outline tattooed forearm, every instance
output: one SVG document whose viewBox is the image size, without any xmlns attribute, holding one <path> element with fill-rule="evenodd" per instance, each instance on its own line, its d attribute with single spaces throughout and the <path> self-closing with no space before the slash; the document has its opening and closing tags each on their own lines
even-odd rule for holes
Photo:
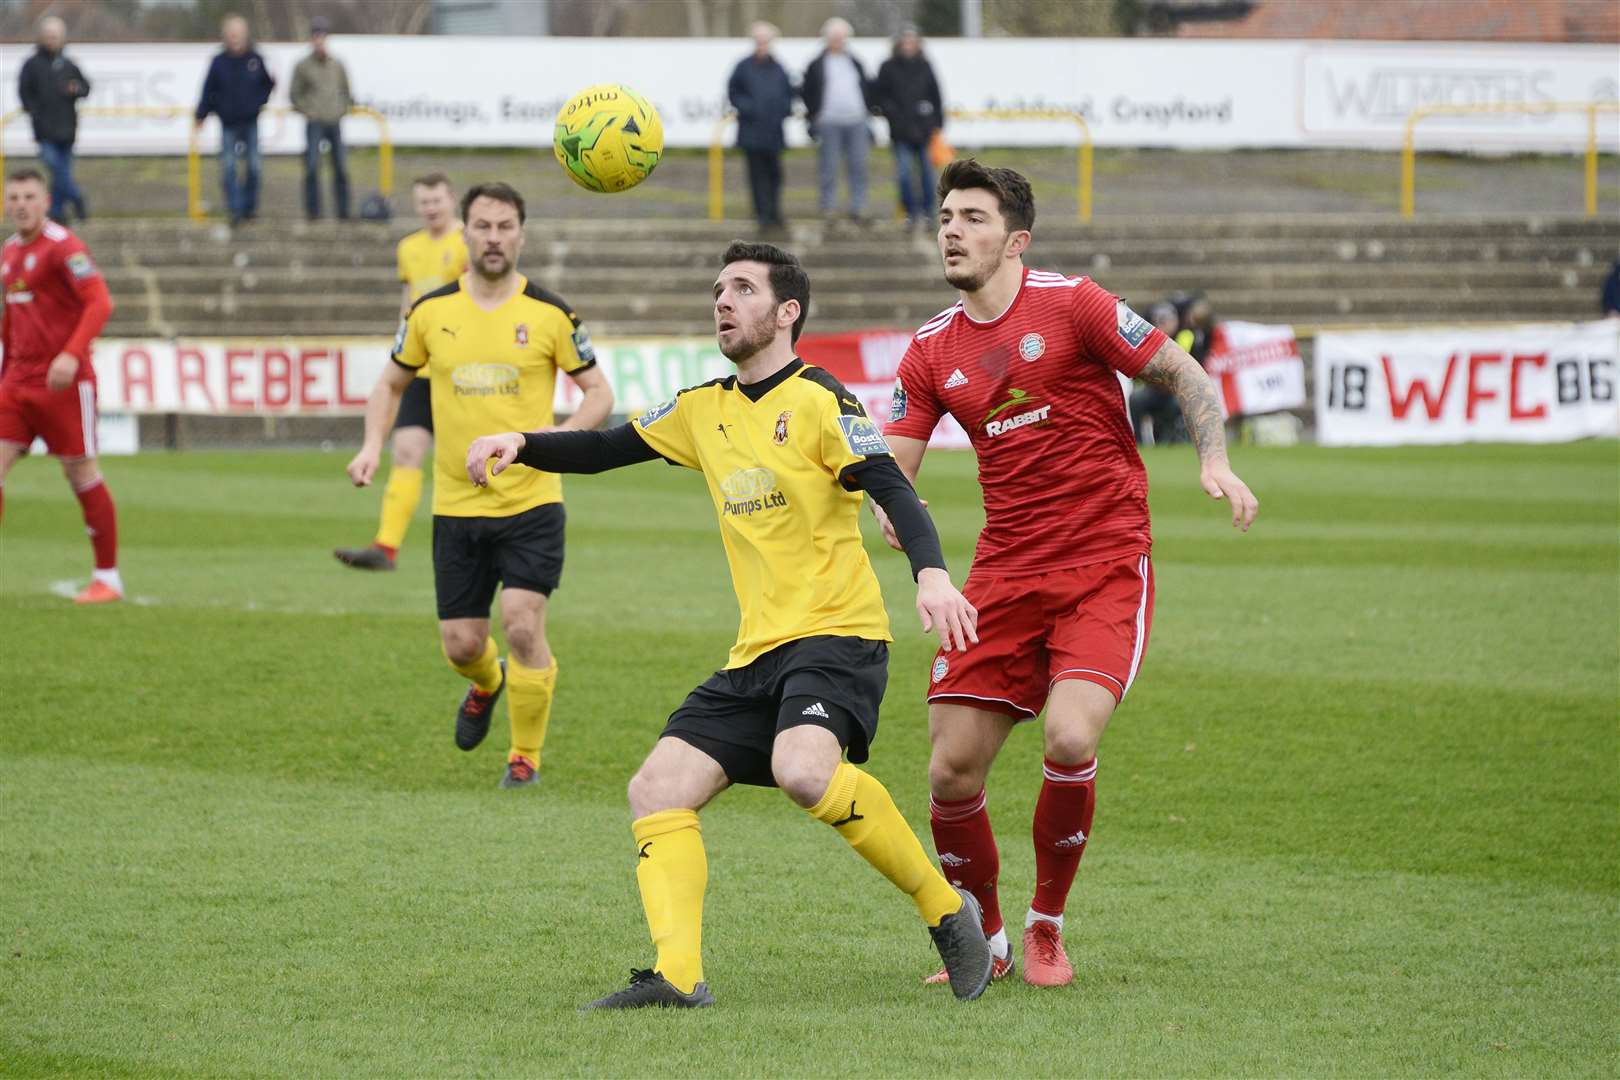
<svg viewBox="0 0 1620 1080">
<path fill-rule="evenodd" d="M 1145 381 L 1166 387 L 1174 394 L 1182 411 L 1186 427 L 1196 447 L 1201 460 L 1224 456 L 1226 451 L 1222 410 L 1212 382 L 1193 358 L 1173 342 L 1167 340 L 1137 376 Z"/>
</svg>

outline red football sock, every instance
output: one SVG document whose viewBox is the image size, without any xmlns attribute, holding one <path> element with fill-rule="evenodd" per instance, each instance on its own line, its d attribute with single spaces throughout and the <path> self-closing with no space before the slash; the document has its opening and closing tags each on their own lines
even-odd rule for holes
<svg viewBox="0 0 1620 1080">
<path fill-rule="evenodd" d="M 999 873 L 999 856 L 986 808 L 986 794 L 982 788 L 976 795 L 961 801 L 930 800 L 930 823 L 944 876 L 954 884 L 969 891 L 980 903 L 986 935 L 992 935 L 1002 929 L 1003 920 L 1000 912 L 996 886 Z"/>
<path fill-rule="evenodd" d="M 81 505 L 94 552 L 96 569 L 101 570 L 115 569 L 117 565 L 117 528 L 114 502 L 103 480 L 98 478 L 94 483 L 76 493 Z"/>
<path fill-rule="evenodd" d="M 1033 830 L 1036 867 L 1036 887 L 1032 907 L 1036 912 L 1056 917 L 1063 914 L 1066 900 L 1091 831 L 1096 801 L 1095 780 L 1097 761 L 1093 758 L 1077 765 L 1060 764 L 1047 759 L 1044 763 L 1044 780 L 1034 815 Z"/>
</svg>

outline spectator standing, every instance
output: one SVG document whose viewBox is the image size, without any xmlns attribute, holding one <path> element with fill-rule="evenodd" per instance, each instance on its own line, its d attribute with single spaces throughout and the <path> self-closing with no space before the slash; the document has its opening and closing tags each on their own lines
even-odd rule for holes
<svg viewBox="0 0 1620 1080">
<path fill-rule="evenodd" d="M 1603 317 L 1608 318 L 1620 318 L 1620 258 L 1616 258 L 1603 284 L 1600 299 Z"/>
<path fill-rule="evenodd" d="M 199 128 L 211 113 L 218 115 L 221 127 L 220 169 L 223 192 L 232 226 L 256 217 L 261 175 L 261 160 L 258 142 L 258 118 L 276 83 L 263 58 L 252 46 L 247 22 L 241 15 L 229 14 L 222 20 L 222 50 L 214 57 L 206 75 L 194 121 Z"/>
<path fill-rule="evenodd" d="M 77 124 L 77 102 L 89 93 L 90 85 L 76 64 L 63 55 L 67 28 L 60 18 L 48 16 L 38 23 L 38 48 L 20 69 L 18 89 L 20 104 L 30 117 L 39 155 L 51 174 L 49 217 L 63 223 L 70 207 L 82 222 L 88 216 L 83 196 L 72 175 L 73 155 Z"/>
<path fill-rule="evenodd" d="M 306 118 L 306 143 L 304 163 L 304 197 L 306 216 L 313 221 L 320 217 L 319 169 L 322 144 L 329 147 L 332 165 L 335 211 L 341 221 L 350 217 L 350 201 L 345 149 L 341 135 L 341 120 L 354 105 L 345 66 L 327 51 L 330 24 L 324 16 L 311 18 L 311 52 L 300 61 L 293 72 L 290 94 L 292 108 Z"/>
<path fill-rule="evenodd" d="M 934 216 L 934 195 L 935 175 L 928 156 L 929 142 L 942 125 L 943 107 L 941 92 L 931 64 L 922 52 L 920 35 L 914 26 L 906 25 L 896 39 L 893 54 L 880 65 L 875 84 L 875 96 L 879 110 L 887 118 L 901 201 L 910 228 L 930 224 Z"/>
<path fill-rule="evenodd" d="M 822 215 L 830 217 L 836 213 L 838 170 L 842 162 L 848 190 L 848 215 L 856 222 L 864 221 L 868 182 L 868 160 L 871 138 L 867 120 L 872 103 L 872 87 L 858 59 L 847 50 L 851 27 L 846 20 L 836 17 L 827 20 L 822 29 L 824 48 L 806 70 L 801 93 L 811 125 L 811 135 L 818 143 L 819 203 Z"/>
<path fill-rule="evenodd" d="M 778 34 L 777 28 L 769 22 L 756 22 L 751 29 L 754 46 L 752 54 L 737 64 L 728 81 L 728 99 L 738 115 L 737 144 L 747 159 L 750 188 L 757 222 L 762 229 L 781 229 L 784 225 L 781 207 L 782 157 L 785 146 L 783 123 L 792 110 L 793 89 L 787 71 L 771 53 L 771 47 Z"/>
</svg>

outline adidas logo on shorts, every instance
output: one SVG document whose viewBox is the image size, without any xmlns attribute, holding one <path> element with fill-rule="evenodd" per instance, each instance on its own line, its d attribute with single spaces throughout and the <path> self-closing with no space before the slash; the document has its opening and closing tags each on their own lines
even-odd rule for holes
<svg viewBox="0 0 1620 1080">
<path fill-rule="evenodd" d="M 807 707 L 802 711 L 801 715 L 812 716 L 823 718 L 829 718 L 829 714 L 821 703 L 818 701 Z"/>
<path fill-rule="evenodd" d="M 954 370 L 951 375 L 944 384 L 944 389 L 950 389 L 966 385 L 968 381 L 968 379 L 959 368 Z"/>
</svg>

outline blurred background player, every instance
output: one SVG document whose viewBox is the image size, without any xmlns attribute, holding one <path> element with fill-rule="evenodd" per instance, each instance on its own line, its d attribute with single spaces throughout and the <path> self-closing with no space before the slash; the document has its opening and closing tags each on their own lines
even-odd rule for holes
<svg viewBox="0 0 1620 1080">
<path fill-rule="evenodd" d="M 76 597 L 78 604 L 94 604 L 121 600 L 124 588 L 117 567 L 117 529 L 114 502 L 99 471 L 96 453 L 96 381 L 92 362 L 92 343 L 113 310 L 106 284 L 84 244 L 64 226 L 47 218 L 48 194 L 43 174 L 25 167 L 7 177 L 4 194 L 6 213 L 17 231 L 0 246 L 0 281 L 5 291 L 0 317 L 0 499 L 2 512 L 4 478 L 37 437 L 43 439 L 48 453 L 57 457 L 81 505 L 96 564 L 89 586 Z"/>
<path fill-rule="evenodd" d="M 473 750 L 487 735 L 495 702 L 509 682 L 511 739 L 503 788 L 536 784 L 558 667 L 544 632 L 548 597 L 559 584 L 563 561 L 565 520 L 559 476 L 526 470 L 484 487 L 470 484 L 464 465 L 466 448 L 479 433 L 495 428 L 552 427 L 556 371 L 572 375 L 584 397 L 563 429 L 592 429 L 612 411 L 613 396 L 578 317 L 562 299 L 532 283 L 517 271 L 526 213 L 522 196 L 505 183 L 484 183 L 469 189 L 460 205 L 472 268 L 458 280 L 418 299 L 399 331 L 393 356 L 367 403 L 364 444 L 347 469 L 356 486 L 369 485 L 376 472 L 383 442 L 406 391 L 426 369 L 438 431 L 435 462 L 433 562 L 441 642 L 450 665 L 472 682 L 457 715 L 455 737 L 459 748 Z M 498 589 L 509 658 L 502 663 L 490 631 L 490 608 Z"/>
<path fill-rule="evenodd" d="M 702 1007 L 715 1003 L 703 978 L 700 938 L 707 865 L 697 811 L 733 783 L 778 787 L 810 815 L 834 828 L 868 862 L 912 899 L 938 947 L 957 998 L 976 998 L 989 982 L 991 960 L 973 897 L 950 886 L 934 868 L 882 783 L 853 765 L 866 760 L 887 678 L 889 621 L 858 527 L 863 489 L 890 510 L 918 583 L 917 606 L 925 629 L 937 627 L 945 651 L 973 641 L 973 611 L 950 582 L 933 524 L 856 399 L 826 371 L 802 364 L 793 351 L 808 313 L 809 279 L 796 257 L 771 245 L 736 241 L 727 248 L 714 289 L 713 313 L 719 348 L 738 374 L 690 388 L 626 425 L 604 432 L 507 434 L 478 439 L 467 451 L 467 477 L 487 483 L 513 462 L 533 467 L 588 473 L 658 459 L 702 471 L 709 485 L 741 610 L 739 636 L 726 666 L 686 697 L 629 786 L 639 885 L 658 960 L 653 969 L 633 971 L 630 984 L 585 1008 Z"/>
<path fill-rule="evenodd" d="M 339 548 L 332 553 L 339 561 L 361 570 L 394 570 L 397 556 L 420 501 L 425 479 L 423 464 L 433 445 L 433 415 L 428 369 L 423 367 L 417 379 L 404 390 L 391 440 L 391 466 L 384 492 L 378 529 L 373 544 L 359 548 Z M 401 320 L 407 319 L 412 303 L 427 293 L 458 280 L 468 267 L 467 250 L 462 225 L 457 219 L 453 188 L 447 175 L 437 172 L 418 177 L 412 185 L 414 208 L 424 227 L 404 237 L 397 246 L 398 277 L 402 283 Z"/>
<path fill-rule="evenodd" d="M 1015 723 L 1046 713 L 1044 779 L 1033 819 L 1037 887 L 1024 923 L 1024 979 L 1034 986 L 1065 985 L 1074 978 L 1061 936 L 1066 899 L 1093 826 L 1097 745 L 1110 716 L 1136 676 L 1150 631 L 1154 601 L 1146 473 L 1134 443 L 1120 374 L 1167 386 L 1175 394 L 1200 457 L 1202 487 L 1211 497 L 1230 501 L 1234 526 L 1249 528 L 1258 503 L 1227 462 L 1222 415 L 1212 383 L 1188 354 L 1092 280 L 1024 267 L 1034 216 L 1033 196 L 1023 175 L 968 159 L 954 162 L 942 172 L 939 241 L 946 280 L 961 298 L 918 330 L 902 359 L 886 431 L 901 469 L 915 479 L 935 424 L 947 411 L 968 431 L 976 454 L 987 518 L 963 592 L 978 611 L 980 644 L 962 655 L 937 654 L 929 688 L 931 825 L 946 876 L 979 898 L 1001 978 L 1013 968 L 996 893 L 999 857 L 986 808 L 984 778 Z M 893 531 L 875 507 L 891 544 Z"/>
</svg>

